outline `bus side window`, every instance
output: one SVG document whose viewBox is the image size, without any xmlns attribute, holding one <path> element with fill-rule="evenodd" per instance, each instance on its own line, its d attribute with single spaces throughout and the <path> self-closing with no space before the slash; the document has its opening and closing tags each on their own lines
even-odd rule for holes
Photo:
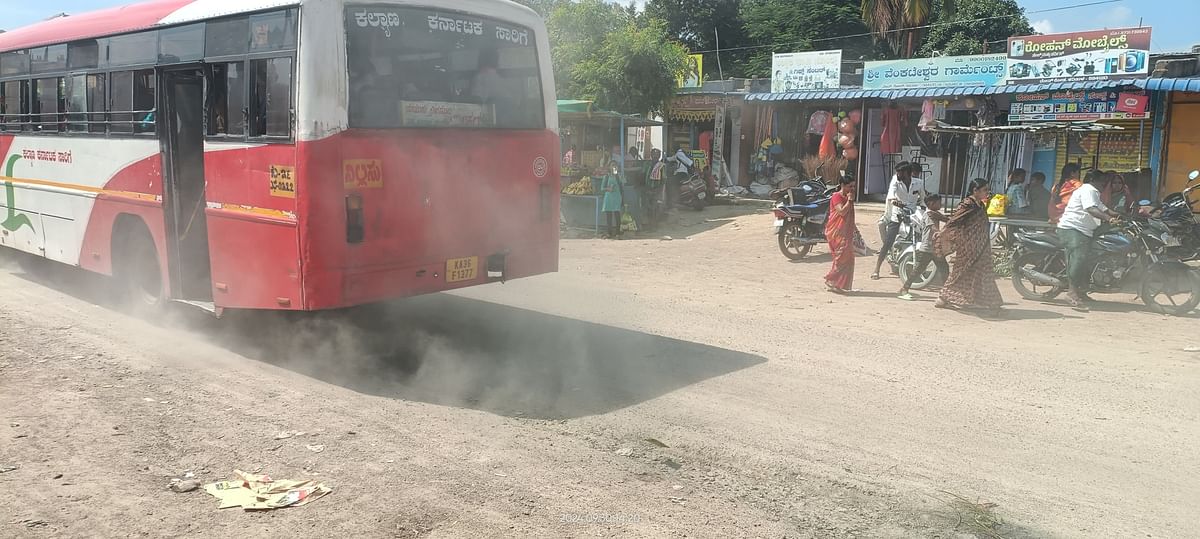
<svg viewBox="0 0 1200 539">
<path fill-rule="evenodd" d="M 63 126 L 59 123 L 62 110 L 61 87 L 62 78 L 51 78 L 35 79 L 34 84 L 34 104 L 37 109 L 33 112 L 37 114 L 34 131 L 51 132 L 61 131 Z"/>
<path fill-rule="evenodd" d="M 245 107 L 245 96 L 246 82 L 244 72 L 244 64 L 240 62 L 216 64 L 211 66 L 208 88 L 209 94 L 207 99 L 209 112 L 208 123 L 208 135 L 226 135 L 240 137 L 245 135 L 246 114 Z"/>
<path fill-rule="evenodd" d="M 65 80 L 65 97 L 68 126 L 68 130 L 72 132 L 86 132 L 88 128 L 87 121 L 87 75 L 70 75 Z"/>
<path fill-rule="evenodd" d="M 27 120 L 25 115 L 29 113 L 28 86 L 28 81 L 7 81 L 0 84 L 0 114 L 3 131 L 21 131 Z"/>
<path fill-rule="evenodd" d="M 114 72 L 110 75 L 109 107 L 111 126 L 109 130 L 113 133 L 126 134 L 133 133 L 133 91 L 133 72 L 128 71 Z"/>
<path fill-rule="evenodd" d="M 106 75 L 102 73 L 87 75 L 87 110 L 92 111 L 89 115 L 89 120 L 88 131 L 92 133 L 98 133 L 102 134 L 106 132 L 107 126 L 105 111 L 106 97 Z"/>
<path fill-rule="evenodd" d="M 271 137 L 291 137 L 291 112 L 292 58 L 282 57 L 251 61 L 251 116 L 250 135 L 254 137 L 264 136 Z"/>
<path fill-rule="evenodd" d="M 134 74 L 133 97 L 133 108 L 135 115 L 134 132 L 139 133 L 155 133 L 155 108 L 156 104 L 155 97 L 155 82 L 154 69 L 138 70 Z"/>
</svg>

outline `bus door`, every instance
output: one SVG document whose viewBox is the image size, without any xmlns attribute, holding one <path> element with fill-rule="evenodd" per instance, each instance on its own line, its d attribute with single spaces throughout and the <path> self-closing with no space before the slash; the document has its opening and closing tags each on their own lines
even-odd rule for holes
<svg viewBox="0 0 1200 539">
<path fill-rule="evenodd" d="M 164 69 L 161 73 L 157 123 L 163 155 L 163 202 L 167 243 L 171 298 L 211 308 L 213 298 L 206 206 L 204 159 L 204 83 L 203 70 L 198 66 Z"/>
</svg>

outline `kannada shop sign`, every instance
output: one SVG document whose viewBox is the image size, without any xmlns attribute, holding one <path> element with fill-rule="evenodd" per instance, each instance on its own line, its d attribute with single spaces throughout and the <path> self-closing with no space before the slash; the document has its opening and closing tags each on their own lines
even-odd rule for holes
<svg viewBox="0 0 1200 539">
<path fill-rule="evenodd" d="M 863 85 L 865 89 L 896 89 L 930 87 L 963 86 L 992 86 L 1004 84 L 1007 58 L 1004 54 L 956 56 L 904 60 L 866 62 L 864 72 L 864 81 Z"/>
<path fill-rule="evenodd" d="M 772 92 L 783 92 L 828 89 L 838 89 L 840 85 L 842 50 L 838 50 L 780 54 L 774 54 L 772 64 Z"/>
<path fill-rule="evenodd" d="M 1143 106 L 1139 108 L 1126 103 L 1138 96 L 1132 94 L 1114 91 L 1075 91 L 1045 92 L 1034 94 L 1017 94 L 1010 106 L 1009 122 L 1056 121 L 1085 121 L 1131 119 L 1148 119 L 1150 115 L 1148 110 L 1144 107 L 1145 101 L 1140 101 Z"/>
<path fill-rule="evenodd" d="M 1008 83 L 1026 83 L 1044 81 L 1081 81 L 1145 77 L 1149 70 L 1149 59 L 1151 27 L 1120 29 L 1008 38 Z"/>
</svg>

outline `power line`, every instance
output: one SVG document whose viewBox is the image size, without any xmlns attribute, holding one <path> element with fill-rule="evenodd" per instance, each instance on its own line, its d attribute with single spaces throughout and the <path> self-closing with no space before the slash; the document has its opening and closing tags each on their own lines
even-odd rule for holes
<svg viewBox="0 0 1200 539">
<path fill-rule="evenodd" d="M 721 48 L 692 52 L 697 54 L 715 53 L 776 47 L 804 43 L 811 43 L 861 37 L 866 37 L 878 35 L 874 32 L 862 33 L 776 43 L 772 44 L 725 48 Z M 1015 18 L 1020 15 L 1002 15 L 973 19 L 949 21 L 889 30 L 878 34 L 887 34 L 974 22 L 982 22 L 991 20 Z M 1122 2 L 1126 0 L 1098 0 L 1090 2 L 1026 12 L 1021 13 L 1020 16 L 1060 11 Z"/>
</svg>

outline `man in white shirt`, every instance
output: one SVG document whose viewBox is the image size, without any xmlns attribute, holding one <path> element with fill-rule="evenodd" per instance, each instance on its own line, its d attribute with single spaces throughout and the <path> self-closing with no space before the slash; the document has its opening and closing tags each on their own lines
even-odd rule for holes
<svg viewBox="0 0 1200 539">
<path fill-rule="evenodd" d="M 1064 245 L 1067 258 L 1069 289 L 1068 298 L 1072 306 L 1078 310 L 1086 310 L 1084 302 L 1093 301 L 1087 295 L 1090 279 L 1088 262 L 1094 233 L 1104 221 L 1116 222 L 1120 215 L 1110 209 L 1102 202 L 1102 192 L 1109 188 L 1110 176 L 1093 171 L 1088 174 L 1084 184 L 1072 194 L 1062 216 L 1059 221 L 1057 232 Z"/>
<path fill-rule="evenodd" d="M 686 153 L 683 147 L 679 147 L 673 157 L 668 159 L 678 164 L 674 174 L 678 175 L 682 174 L 686 176 L 689 172 L 689 167 L 693 166 L 694 162 Z"/>
<path fill-rule="evenodd" d="M 876 265 L 871 279 L 878 281 L 880 269 L 892 248 L 899 233 L 901 208 L 915 209 L 926 195 L 924 191 L 924 184 L 922 180 L 912 176 L 914 168 L 909 162 L 905 161 L 895 165 L 895 177 L 891 180 L 885 202 L 883 244 L 879 252 Z"/>
</svg>

